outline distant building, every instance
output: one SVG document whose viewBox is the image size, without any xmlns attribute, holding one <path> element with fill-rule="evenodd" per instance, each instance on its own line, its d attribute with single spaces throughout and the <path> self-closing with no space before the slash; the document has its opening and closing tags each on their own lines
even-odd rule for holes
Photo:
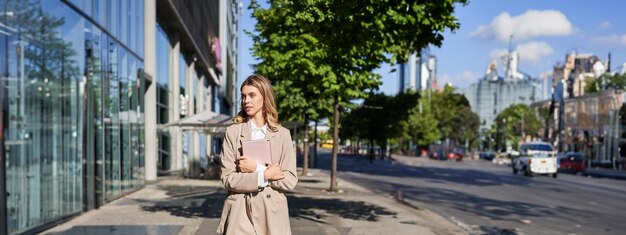
<svg viewBox="0 0 626 235">
<path fill-rule="evenodd" d="M 408 90 L 413 90 L 418 91 L 430 89 L 435 89 L 437 86 L 437 81 L 436 73 L 437 61 L 435 56 L 430 54 L 428 50 L 422 50 L 419 55 L 414 53 L 409 56 L 407 63 L 399 64 L 399 77 L 400 81 L 399 92 L 404 92 Z"/>
<path fill-rule="evenodd" d="M 558 64 L 554 67 L 553 74 L 552 87 L 557 86 L 559 81 L 564 81 L 564 85 L 565 97 L 572 97 L 584 95 L 584 91 L 589 79 L 594 79 L 605 73 L 606 67 L 597 56 L 590 54 L 576 54 L 575 52 L 566 55 L 564 64 Z"/>
<path fill-rule="evenodd" d="M 532 107 L 537 110 L 541 108 L 549 109 L 552 104 L 555 112 L 552 116 L 544 125 L 544 129 L 539 132 L 545 133 L 545 139 L 550 141 L 561 151 L 576 151 L 585 153 L 590 164 L 589 166 L 608 166 L 615 167 L 617 161 L 623 160 L 626 153 L 625 141 L 622 141 L 624 131 L 622 127 L 619 114 L 624 102 L 624 91 L 610 89 L 571 98 L 566 98 L 561 101 L 559 97 L 555 98 L 555 103 L 549 100 L 532 103 Z"/>
<path fill-rule="evenodd" d="M 482 138 L 486 138 L 488 132 L 494 123 L 497 115 L 503 110 L 513 104 L 525 104 L 529 105 L 544 98 L 542 81 L 531 77 L 517 70 L 518 64 L 518 57 L 517 52 L 513 51 L 503 57 L 505 66 L 505 76 L 499 76 L 497 72 L 496 61 L 492 62 L 488 67 L 483 77 L 476 83 L 471 85 L 467 88 L 460 91 L 469 101 L 472 111 L 479 115 L 480 121 L 479 134 Z"/>
</svg>

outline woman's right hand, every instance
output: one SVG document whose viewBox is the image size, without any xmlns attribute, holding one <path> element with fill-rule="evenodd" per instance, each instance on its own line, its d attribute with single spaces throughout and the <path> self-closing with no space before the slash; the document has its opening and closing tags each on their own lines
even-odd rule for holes
<svg viewBox="0 0 626 235">
<path fill-rule="evenodd" d="M 285 176 L 283 172 L 282 171 L 281 166 L 277 164 L 273 164 L 273 165 L 268 166 L 264 173 L 264 176 L 265 180 L 271 181 L 274 180 L 279 180 L 285 178 Z"/>
</svg>

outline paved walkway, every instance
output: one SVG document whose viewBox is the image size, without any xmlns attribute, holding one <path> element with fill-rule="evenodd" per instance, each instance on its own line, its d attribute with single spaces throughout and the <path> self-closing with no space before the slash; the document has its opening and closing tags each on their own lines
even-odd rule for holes
<svg viewBox="0 0 626 235">
<path fill-rule="evenodd" d="M 333 235 L 386 234 L 467 234 L 464 230 L 442 217 L 427 210 L 408 206 L 389 195 L 376 194 L 368 190 L 338 178 L 339 192 L 331 193 L 326 190 L 330 184 L 329 171 L 310 169 L 308 175 L 301 177 L 297 186 L 293 193 L 288 193 L 291 226 L 294 235 L 329 234 Z M 226 192 L 218 180 L 197 180 L 173 178 L 162 178 L 136 192 L 105 205 L 99 209 L 87 212 L 65 223 L 45 231 L 43 234 L 61 234 L 65 235 L 82 234 L 112 234 L 149 234 L 153 235 L 168 234 L 215 234 Z"/>
</svg>

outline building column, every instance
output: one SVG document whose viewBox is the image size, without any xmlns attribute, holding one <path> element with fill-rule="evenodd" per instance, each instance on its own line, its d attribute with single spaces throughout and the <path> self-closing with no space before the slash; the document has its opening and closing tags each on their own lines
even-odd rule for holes
<svg viewBox="0 0 626 235">
<path fill-rule="evenodd" d="M 170 107 L 169 117 L 170 123 L 180 119 L 180 70 L 179 62 L 180 50 L 180 40 L 178 34 L 168 35 L 172 46 L 170 48 L 168 61 L 169 71 L 169 79 L 170 89 L 172 92 L 172 97 L 168 98 Z M 170 152 L 171 170 L 175 171 L 183 170 L 182 144 L 182 132 L 179 127 L 170 127 L 170 133 L 171 141 Z"/>
<path fill-rule="evenodd" d="M 156 180 L 157 176 L 158 143 L 156 117 L 156 81 L 152 80 L 144 95 L 145 115 L 144 114 L 145 124 L 145 177 L 147 181 L 151 181 Z M 155 40 L 156 36 L 156 4 L 155 0 L 145 0 L 144 5 L 144 72 L 153 78 L 155 77 L 156 65 L 156 44 Z"/>
<path fill-rule="evenodd" d="M 194 82 L 198 85 L 197 81 L 195 67 L 195 57 L 192 56 L 187 66 L 186 78 L 187 88 L 186 90 L 188 94 L 185 94 L 189 97 L 188 104 L 187 116 L 192 116 L 196 114 L 195 108 L 197 103 L 194 96 L 194 92 L 197 87 L 194 87 Z M 189 177 L 197 177 L 199 174 L 199 144 L 198 132 L 194 130 L 188 132 L 190 136 L 188 152 L 188 167 Z"/>
</svg>

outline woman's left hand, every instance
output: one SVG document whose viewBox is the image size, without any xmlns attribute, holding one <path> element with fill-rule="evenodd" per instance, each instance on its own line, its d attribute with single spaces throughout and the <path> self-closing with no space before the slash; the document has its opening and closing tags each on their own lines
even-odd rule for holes
<svg viewBox="0 0 626 235">
<path fill-rule="evenodd" d="M 237 164 L 239 168 L 239 171 L 243 173 L 251 173 L 256 171 L 256 167 L 257 167 L 256 161 L 246 156 L 241 156 L 237 158 Z"/>
</svg>

